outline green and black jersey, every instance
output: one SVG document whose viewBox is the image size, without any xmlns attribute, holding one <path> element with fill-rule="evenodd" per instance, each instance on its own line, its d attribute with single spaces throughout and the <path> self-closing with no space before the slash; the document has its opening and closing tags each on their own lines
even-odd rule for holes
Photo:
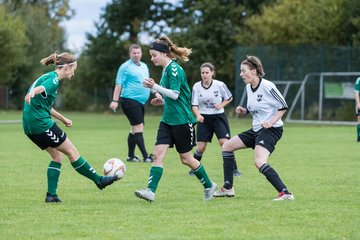
<svg viewBox="0 0 360 240">
<path fill-rule="evenodd" d="M 179 125 L 189 123 L 195 123 L 196 121 L 191 109 L 191 90 L 188 84 L 186 76 L 184 70 L 174 61 L 172 61 L 164 68 L 161 80 L 160 81 L 160 85 L 165 88 L 170 89 L 179 93 L 178 99 L 174 100 L 168 97 L 164 96 L 164 110 L 161 121 L 169 125 Z"/>
<path fill-rule="evenodd" d="M 358 93 L 359 95 L 360 93 L 360 76 L 358 79 L 357 77 L 354 87 L 354 91 Z"/>
<path fill-rule="evenodd" d="M 45 91 L 37 95 L 32 98 L 30 104 L 24 101 L 23 120 L 23 127 L 25 134 L 39 134 L 49 129 L 55 122 L 51 119 L 51 115 L 50 111 L 55 101 L 55 100 L 59 86 L 59 81 L 57 73 L 53 71 L 43 75 L 36 80 L 31 86 L 28 91 L 29 92 L 36 87 L 41 86 L 45 87 Z"/>
</svg>

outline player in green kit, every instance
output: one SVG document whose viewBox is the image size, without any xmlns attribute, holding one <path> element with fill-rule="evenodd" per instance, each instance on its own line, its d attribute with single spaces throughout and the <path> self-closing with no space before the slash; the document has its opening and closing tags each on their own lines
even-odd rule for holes
<svg viewBox="0 0 360 240">
<path fill-rule="evenodd" d="M 154 160 L 150 172 L 147 188 L 135 191 L 135 195 L 140 198 L 151 202 L 155 200 L 155 193 L 163 172 L 163 160 L 169 148 L 175 146 L 178 153 L 183 164 L 191 168 L 204 187 L 204 200 L 207 201 L 211 200 L 216 189 L 216 184 L 210 180 L 203 166 L 200 162 L 193 158 L 191 151 L 195 143 L 195 133 L 194 124 L 196 121 L 191 109 L 191 90 L 187 82 L 187 79 L 184 71 L 174 60 L 178 58 L 184 62 L 189 61 L 188 57 L 191 53 L 191 49 L 177 47 L 168 37 L 164 36 L 156 40 L 150 47 L 150 52 L 151 60 L 155 66 L 159 66 L 163 67 L 163 73 L 159 85 L 155 83 L 153 79 L 149 78 L 144 80 L 144 86 L 151 89 L 155 94 L 155 98 L 151 100 L 151 104 L 155 106 L 164 105 L 164 110 L 158 131 L 157 136 L 154 153 Z"/>
<path fill-rule="evenodd" d="M 360 142 L 360 76 L 359 79 L 358 77 L 354 86 L 354 90 L 355 104 L 357 120 L 357 142 Z"/>
<path fill-rule="evenodd" d="M 55 118 L 62 122 L 67 127 L 72 127 L 72 121 L 56 111 L 53 107 L 58 90 L 60 81 L 65 79 L 70 80 L 74 75 L 77 65 L 75 57 L 69 53 L 65 52 L 59 55 L 55 53 L 39 61 L 43 65 L 55 65 L 55 70 L 47 73 L 38 78 L 31 86 L 25 97 L 23 116 L 23 126 L 24 132 L 40 149 L 45 150 L 51 155 L 51 160 L 47 170 L 48 189 L 46 195 L 45 202 L 49 203 L 53 202 L 57 203 L 62 202 L 57 193 L 57 186 L 61 170 L 62 158 L 62 153 L 68 157 L 73 167 L 77 172 L 93 181 L 100 190 L 117 180 L 117 176 L 99 176 L 91 166 L 79 153 L 65 133 L 56 124 L 51 117 Z"/>
</svg>

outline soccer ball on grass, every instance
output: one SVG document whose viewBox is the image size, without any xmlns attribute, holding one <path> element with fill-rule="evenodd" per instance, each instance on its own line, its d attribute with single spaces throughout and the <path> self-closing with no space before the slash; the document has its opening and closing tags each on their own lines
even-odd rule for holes
<svg viewBox="0 0 360 240">
<path fill-rule="evenodd" d="M 103 168 L 103 172 L 105 176 L 110 176 L 117 175 L 118 179 L 122 179 L 125 175 L 126 171 L 126 167 L 124 163 L 124 162 L 117 158 L 111 158 L 104 163 Z"/>
</svg>

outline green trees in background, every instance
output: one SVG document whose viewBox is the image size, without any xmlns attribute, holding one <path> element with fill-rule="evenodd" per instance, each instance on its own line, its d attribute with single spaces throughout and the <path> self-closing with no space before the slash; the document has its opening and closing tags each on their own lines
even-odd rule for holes
<svg viewBox="0 0 360 240">
<path fill-rule="evenodd" d="M 190 56 L 191 62 L 184 65 L 188 78 L 192 84 L 200 79 L 200 65 L 205 62 L 212 62 L 216 68 L 216 78 L 226 82 L 230 88 L 234 88 L 234 68 L 235 48 L 239 43 L 235 37 L 241 33 L 248 14 L 251 15 L 259 12 L 260 8 L 266 3 L 275 2 L 267 0 L 260 0 L 255 4 L 251 1 L 240 1 L 230 0 L 226 1 L 208 0 L 199 1 L 197 0 L 182 0 L 176 8 L 174 20 L 169 26 L 171 30 L 169 35 L 180 45 L 192 48 L 193 54 Z"/>
<path fill-rule="evenodd" d="M 14 79 L 12 78 L 12 74 L 16 67 L 25 63 L 25 49 L 27 38 L 25 32 L 25 26 L 23 22 L 20 17 L 8 15 L 6 10 L 4 6 L 0 6 L 0 55 L 4 60 L 0 65 L 0 85 L 11 85 L 14 83 Z M 16 41 L 13 40 L 16 39 Z"/>
<path fill-rule="evenodd" d="M 242 35 L 238 37 L 239 42 L 243 42 L 247 45 L 267 45 L 280 44 L 285 45 L 308 44 L 324 44 L 345 46 L 355 44 L 359 44 L 360 17 L 360 2 L 348 0 L 320 0 L 316 1 L 310 0 L 282 0 L 275 4 L 267 5 L 260 14 L 250 16 L 246 24 L 248 31 Z"/>
<path fill-rule="evenodd" d="M 140 43 L 141 34 L 146 38 L 161 31 L 161 25 L 166 26 L 165 21 L 171 17 L 174 6 L 166 1 L 157 1 L 149 0 L 143 1 L 121 0 L 114 0 L 107 5 L 101 15 L 100 20 L 95 24 L 96 30 L 96 34 L 87 34 L 87 43 L 78 61 L 80 67 L 77 71 L 76 76 L 76 80 L 70 84 L 64 84 L 64 97 L 62 101 L 65 107 L 78 110 L 99 108 L 99 103 L 104 108 L 108 108 L 109 100 L 112 96 L 112 90 L 119 65 L 129 58 L 128 49 L 132 43 Z M 143 60 L 150 65 L 150 58 L 148 52 L 148 48 L 145 44 L 143 47 Z M 151 76 L 159 75 L 161 70 L 157 69 L 151 68 L 152 72 Z M 74 105 L 74 99 L 76 99 L 78 104 Z M 95 99 L 102 99 L 100 103 Z"/>
<path fill-rule="evenodd" d="M 360 46 L 360 1 L 346 0 L 260 0 L 256 1 L 242 0 L 180 0 L 176 1 L 156 0 L 133 1 L 129 0 L 112 0 L 103 10 L 99 19 L 95 24 L 97 30 L 95 34 L 87 34 L 87 42 L 78 59 L 79 66 L 74 81 L 63 86 L 62 103 L 67 108 L 83 110 L 99 103 L 91 101 L 99 93 L 100 89 L 106 89 L 102 94 L 106 98 L 111 96 L 112 89 L 119 64 L 128 59 L 128 47 L 135 42 L 143 44 L 144 60 L 149 64 L 152 78 L 159 79 L 162 70 L 153 66 L 148 55 L 148 44 L 155 38 L 163 34 L 169 35 L 178 45 L 193 48 L 193 53 L 190 57 L 191 61 L 183 65 L 191 85 L 200 79 L 199 70 L 200 64 L 206 61 L 214 63 L 217 69 L 217 78 L 227 83 L 230 88 L 234 90 L 234 79 L 235 47 L 242 46 L 320 44 L 347 46 Z M 40 66 L 39 60 L 55 50 L 65 51 L 66 33 L 60 24 L 76 14 L 69 6 L 70 0 L 0 0 L 0 54 L 6 56 L 7 62 L 0 65 L 0 85 L 7 85 L 13 88 L 22 89 L 30 84 L 38 74 L 47 70 Z M 108 103 L 101 103 L 106 107 Z"/>
<path fill-rule="evenodd" d="M 18 100 L 14 102 L 17 108 L 22 107 L 24 89 L 28 88 L 35 78 L 45 70 L 40 64 L 40 60 L 55 51 L 60 51 L 64 50 L 65 41 L 65 34 L 64 30 L 60 25 L 61 22 L 70 18 L 75 13 L 69 7 L 69 0 L 30 0 L 26 1 L 18 0 L 1 0 L 0 13 L 1 18 L 0 27 L 0 41 L 7 41 L 6 45 L 1 42 L 0 48 L 0 52 L 4 52 L 5 56 L 4 61 L 0 66 L 1 77 L 0 78 L 0 85 L 6 85 L 10 87 L 12 98 Z"/>
<path fill-rule="evenodd" d="M 144 39 L 148 43 L 163 34 L 167 34 L 180 46 L 185 46 L 193 49 L 190 62 L 183 65 L 186 71 L 191 85 L 199 79 L 199 66 L 206 61 L 213 62 L 217 68 L 218 78 L 228 83 L 230 87 L 234 86 L 234 49 L 238 44 L 235 38 L 245 20 L 244 12 L 253 13 L 258 13 L 262 4 L 274 1 L 262 0 L 255 4 L 245 2 L 244 4 L 234 0 L 225 1 L 205 0 L 201 1 L 195 0 L 187 0 L 179 1 L 175 4 L 168 1 L 146 1 L 114 0 L 105 7 L 99 22 L 96 25 L 98 32 L 94 35 L 88 34 L 88 43 L 79 60 L 81 67 L 77 72 L 78 79 L 76 84 L 78 89 L 87 88 L 91 89 L 112 88 L 118 66 L 128 58 L 128 48 L 132 42 L 140 42 L 139 39 Z M 149 64 L 152 78 L 159 80 L 161 69 L 154 67 L 149 58 L 147 44 L 142 47 L 144 55 L 143 60 Z M 83 96 L 83 103 L 92 96 Z M 71 91 L 78 92 L 72 83 Z"/>
</svg>

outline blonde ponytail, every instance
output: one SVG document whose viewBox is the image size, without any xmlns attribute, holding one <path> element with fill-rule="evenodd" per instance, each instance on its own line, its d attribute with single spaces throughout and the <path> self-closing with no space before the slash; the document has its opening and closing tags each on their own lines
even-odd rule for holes
<svg viewBox="0 0 360 240">
<path fill-rule="evenodd" d="M 169 57 L 174 60 L 177 58 L 181 60 L 182 62 L 186 62 L 189 61 L 189 56 L 192 52 L 192 50 L 188 48 L 183 47 L 179 47 L 172 42 L 167 36 L 163 36 L 159 38 L 154 42 L 163 45 L 164 45 L 170 50 L 168 51 L 164 51 L 162 52 L 166 52 Z"/>
<path fill-rule="evenodd" d="M 76 62 L 76 58 L 70 53 L 66 52 L 64 52 L 60 54 L 54 53 L 47 57 L 42 59 L 40 62 L 41 64 L 46 66 L 50 65 L 54 65 L 57 67 L 55 68 L 60 68 L 67 64 L 72 64 Z"/>
</svg>

